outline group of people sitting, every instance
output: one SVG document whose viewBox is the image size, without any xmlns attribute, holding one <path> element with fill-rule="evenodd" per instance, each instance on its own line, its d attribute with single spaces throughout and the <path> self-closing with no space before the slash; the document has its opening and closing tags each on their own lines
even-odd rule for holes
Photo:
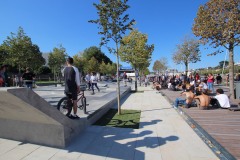
<svg viewBox="0 0 240 160">
<path fill-rule="evenodd" d="M 158 90 L 162 89 L 167 83 L 167 88 L 173 91 L 182 91 L 180 95 L 186 95 L 186 99 L 180 98 L 176 98 L 174 105 L 174 107 L 178 107 L 179 105 L 183 105 L 187 108 L 188 108 L 192 105 L 196 105 L 200 108 L 202 109 L 206 109 L 208 108 L 210 104 L 215 107 L 228 108 L 230 107 L 230 104 L 228 96 L 226 95 L 222 89 L 218 89 L 214 91 L 213 85 L 214 81 L 215 80 L 213 75 L 211 74 L 205 75 L 204 77 L 200 77 L 198 73 L 194 75 L 190 74 L 189 76 L 183 75 L 178 75 L 166 77 L 167 76 L 160 76 L 159 79 L 153 82 L 153 87 L 151 88 Z M 216 96 L 215 93 L 213 92 L 216 92 Z"/>
<path fill-rule="evenodd" d="M 183 92 L 182 91 L 180 95 L 184 95 L 187 97 L 185 98 L 179 98 L 181 97 L 176 98 L 175 102 L 173 107 L 176 108 L 180 105 L 184 106 L 185 108 L 189 108 L 194 105 L 196 104 L 200 109 L 208 109 L 210 104 L 211 104 L 212 107 L 221 108 L 229 108 L 230 106 L 229 98 L 228 97 L 221 88 L 217 89 L 216 90 L 216 95 L 214 96 L 208 96 L 206 92 L 201 92 L 201 94 L 200 95 L 196 95 L 194 94 L 192 89 L 190 87 L 189 89 L 185 89 L 187 90 Z"/>
</svg>

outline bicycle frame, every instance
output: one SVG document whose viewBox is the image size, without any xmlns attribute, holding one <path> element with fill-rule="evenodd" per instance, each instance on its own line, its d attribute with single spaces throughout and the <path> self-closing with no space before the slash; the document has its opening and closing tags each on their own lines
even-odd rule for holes
<svg viewBox="0 0 240 160">
<path fill-rule="evenodd" d="M 84 93 L 84 91 L 80 91 L 78 94 L 78 97 L 77 102 L 83 98 L 84 96 L 85 98 Z M 80 96 L 80 97 L 79 98 L 79 96 Z"/>
</svg>

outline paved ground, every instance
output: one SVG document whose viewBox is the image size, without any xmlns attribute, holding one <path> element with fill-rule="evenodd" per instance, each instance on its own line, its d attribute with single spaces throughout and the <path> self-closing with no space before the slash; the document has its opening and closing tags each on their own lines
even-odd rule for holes
<svg viewBox="0 0 240 160">
<path fill-rule="evenodd" d="M 81 118 L 85 118 L 91 115 L 92 114 L 102 106 L 110 101 L 116 97 L 116 83 L 100 82 L 102 83 L 98 83 L 98 86 L 100 90 L 100 92 L 98 92 L 95 88 L 95 93 L 96 94 L 92 95 L 92 90 L 89 91 L 88 89 L 86 90 L 84 94 L 85 94 L 87 101 L 87 114 L 84 114 L 83 110 L 78 109 L 78 114 Z M 52 105 L 53 107 L 57 107 L 57 105 L 60 99 L 65 96 L 64 93 L 64 87 L 46 86 L 42 87 L 35 88 L 34 91 Z M 130 88 L 130 84 L 126 87 L 123 86 L 123 84 L 120 85 L 121 89 L 120 88 L 121 93 L 122 93 L 128 89 L 129 86 Z M 82 104 L 81 103 L 79 100 L 78 105 Z"/>
<path fill-rule="evenodd" d="M 145 90 L 144 92 L 134 93 L 128 96 L 128 98 L 123 101 L 122 108 L 127 109 L 134 109 L 141 110 L 140 129 L 130 129 L 94 126 L 89 127 L 72 143 L 67 147 L 63 149 L 53 148 L 38 145 L 22 143 L 17 141 L 8 140 L 4 139 L 0 139 L 0 160 L 49 160 L 75 160 L 79 159 L 84 160 L 99 160 L 103 159 L 107 160 L 114 159 L 139 160 L 145 159 L 154 160 L 192 160 L 213 160 L 218 159 L 215 155 L 201 139 L 197 135 L 192 129 L 172 107 L 168 101 L 160 94 L 156 94 L 156 92 L 147 87 L 138 89 Z"/>
<path fill-rule="evenodd" d="M 233 112 L 226 109 L 216 108 L 210 108 L 207 110 L 200 110 L 196 107 L 192 107 L 188 109 L 184 108 L 179 108 L 179 112 L 183 112 L 186 117 L 191 123 L 197 127 L 196 129 L 198 130 L 205 136 L 206 140 L 210 142 L 209 145 L 213 147 L 215 146 L 219 153 L 221 153 L 222 159 L 240 159 L 240 152 L 239 154 L 240 146 L 240 126 L 239 122 L 240 118 L 240 111 Z M 168 98 L 170 102 L 174 102 L 177 97 L 181 97 L 180 95 L 180 91 L 173 91 L 167 89 L 159 91 Z M 227 95 L 229 92 L 229 88 L 225 86 L 219 85 L 220 86 L 215 85 L 215 88 L 222 88 Z M 235 106 L 239 104 L 239 99 L 237 100 L 230 100 L 231 104 Z"/>
</svg>

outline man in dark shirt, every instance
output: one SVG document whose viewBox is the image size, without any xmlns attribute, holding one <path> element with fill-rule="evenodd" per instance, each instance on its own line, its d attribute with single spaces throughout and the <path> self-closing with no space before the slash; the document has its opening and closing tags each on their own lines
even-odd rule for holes
<svg viewBox="0 0 240 160">
<path fill-rule="evenodd" d="M 23 72 L 22 79 L 27 87 L 31 89 L 32 89 L 33 81 L 35 78 L 35 74 L 31 72 L 30 71 L 30 70 L 27 66 L 26 71 L 24 74 Z"/>
<path fill-rule="evenodd" d="M 65 94 L 70 98 L 73 100 L 73 110 L 74 114 L 72 115 L 68 115 L 70 118 L 75 119 L 79 119 L 79 117 L 77 115 L 77 100 L 78 94 L 80 91 L 80 78 L 78 69 L 74 66 L 73 65 L 73 58 L 69 57 L 68 58 L 66 62 L 67 66 L 68 67 L 65 67 L 64 71 L 65 89 Z"/>
</svg>

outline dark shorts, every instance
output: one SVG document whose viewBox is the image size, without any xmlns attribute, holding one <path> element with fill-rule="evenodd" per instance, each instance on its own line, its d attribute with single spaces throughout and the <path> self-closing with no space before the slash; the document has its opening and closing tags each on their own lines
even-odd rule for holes
<svg viewBox="0 0 240 160">
<path fill-rule="evenodd" d="M 77 92 L 65 92 L 65 95 L 69 98 L 73 100 L 77 100 L 78 96 Z"/>
</svg>

